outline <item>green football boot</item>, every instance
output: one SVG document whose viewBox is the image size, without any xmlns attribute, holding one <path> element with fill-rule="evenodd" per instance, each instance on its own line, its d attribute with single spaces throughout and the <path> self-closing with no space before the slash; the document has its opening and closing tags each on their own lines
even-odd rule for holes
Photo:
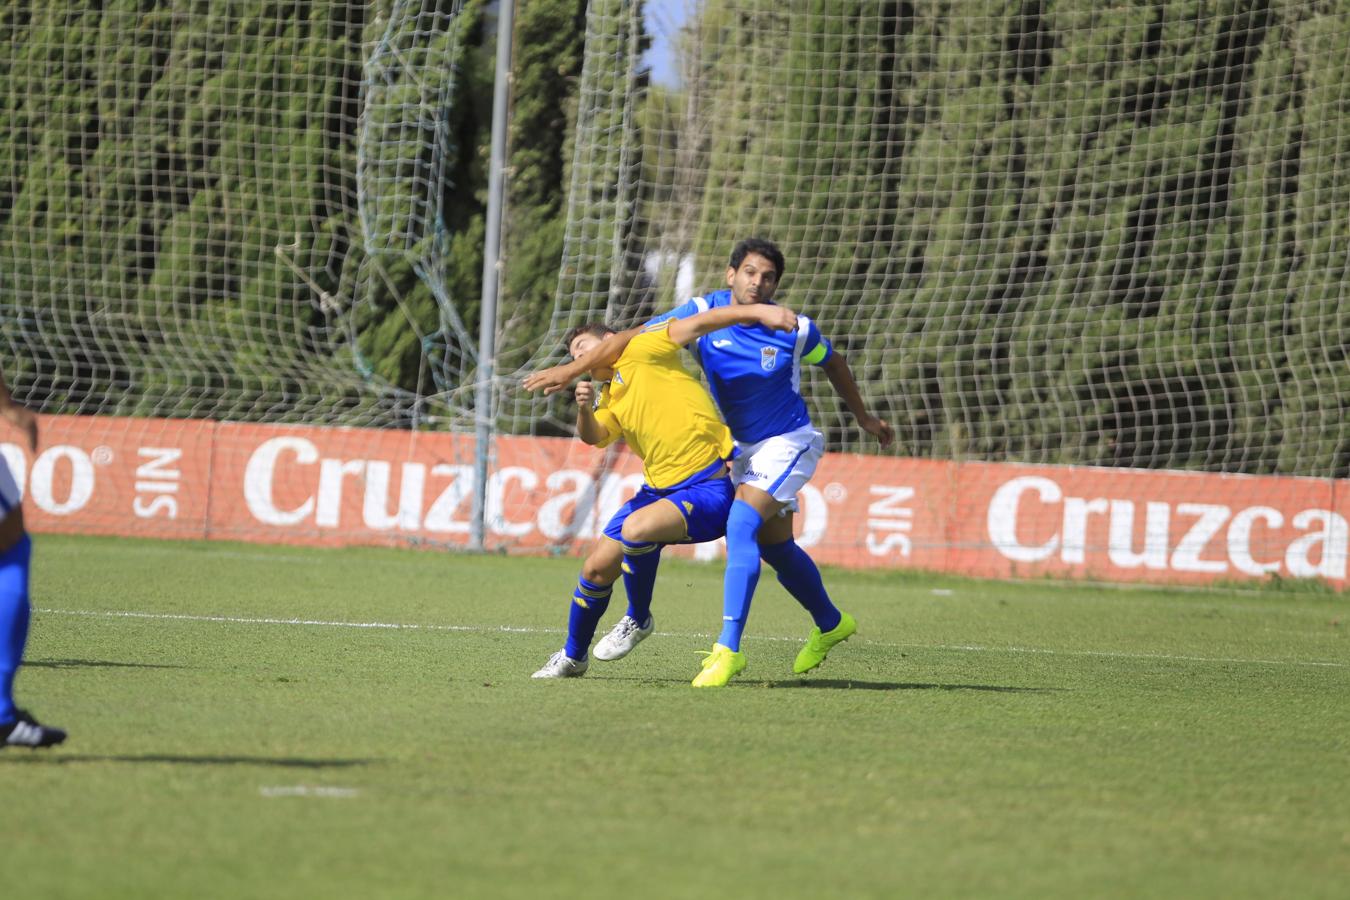
<svg viewBox="0 0 1350 900">
<path fill-rule="evenodd" d="M 843 611 L 839 624 L 832 630 L 822 633 L 818 627 L 812 629 L 805 646 L 801 649 L 796 657 L 793 668 L 794 673 L 801 674 L 810 671 L 822 663 L 833 647 L 846 640 L 856 632 L 857 624 L 853 617 Z"/>
<path fill-rule="evenodd" d="M 733 651 L 717 642 L 702 662 L 702 669 L 692 682 L 692 687 L 724 687 L 732 677 L 745 669 L 747 662 L 743 652 Z"/>
</svg>

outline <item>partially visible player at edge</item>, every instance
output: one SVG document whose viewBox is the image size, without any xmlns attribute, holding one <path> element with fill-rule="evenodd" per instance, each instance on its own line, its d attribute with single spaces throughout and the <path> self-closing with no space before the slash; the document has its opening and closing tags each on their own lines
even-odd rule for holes
<svg viewBox="0 0 1350 900">
<path fill-rule="evenodd" d="M 644 486 L 614 514 L 584 564 L 571 602 L 567 642 L 533 675 L 534 679 L 575 677 L 586 673 L 591 640 L 608 606 L 614 582 L 622 573 L 629 607 L 620 624 L 594 651 L 599 659 L 618 659 L 655 627 L 649 608 L 661 549 L 664 544 L 714 540 L 723 535 L 735 492 L 727 468 L 735 447 L 705 388 L 680 362 L 679 347 L 705 333 L 736 323 L 759 323 L 768 328 L 792 329 L 796 317 L 780 307 L 720 309 L 684 319 L 654 323 L 626 340 L 624 349 L 609 363 L 590 370 L 603 383 L 598 396 L 593 382 L 582 382 L 576 390 L 578 437 L 589 445 L 605 447 L 622 437 L 644 462 Z M 615 338 L 612 328 L 594 322 L 574 330 L 566 339 L 569 352 L 577 358 Z M 631 643 L 626 649 L 615 646 L 615 635 Z"/>
<path fill-rule="evenodd" d="M 694 684 L 722 686 L 747 665 L 740 644 L 763 557 L 776 571 L 780 582 L 813 618 L 815 626 L 794 662 L 794 673 L 804 673 L 821 664 L 832 648 L 856 632 L 856 620 L 832 604 L 815 563 L 793 539 L 793 513 L 797 510 L 796 494 L 813 474 L 824 451 L 824 436 L 814 428 L 799 387 L 802 364 L 820 365 L 862 429 L 888 447 L 894 436 L 890 424 L 869 412 L 843 354 L 836 351 L 807 316 L 798 316 L 795 334 L 774 333 L 753 324 L 736 324 L 702 335 L 693 348 L 707 376 L 714 397 L 742 452 L 732 468 L 737 494 L 727 522 L 727 560 L 722 631 Z M 651 321 L 681 320 L 711 310 L 771 304 L 786 264 L 780 250 L 770 241 L 751 237 L 735 245 L 726 272 L 727 289 L 688 301 Z M 525 388 L 551 393 L 567 385 L 584 370 L 606 364 L 639 329 L 632 329 L 568 364 L 531 374 L 524 382 Z"/>
<path fill-rule="evenodd" d="M 25 530 L 19 488 L 4 458 L 0 454 L 0 749 L 13 746 L 35 748 L 55 745 L 65 740 L 66 731 L 39 724 L 31 715 L 16 707 L 13 697 L 13 684 L 22 660 L 29 628 L 30 612 L 28 589 L 32 543 Z M 2 374 L 0 374 L 0 417 L 23 432 L 31 450 L 35 451 L 38 443 L 38 422 L 35 414 L 13 401 Z"/>
</svg>

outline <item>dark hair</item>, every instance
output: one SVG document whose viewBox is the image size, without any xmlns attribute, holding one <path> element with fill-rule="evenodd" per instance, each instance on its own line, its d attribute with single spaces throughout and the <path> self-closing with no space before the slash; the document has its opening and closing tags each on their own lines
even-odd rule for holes
<svg viewBox="0 0 1350 900">
<path fill-rule="evenodd" d="M 764 257 L 774 264 L 779 281 L 784 274 L 785 262 L 783 254 L 773 242 L 762 238 L 748 238 L 737 243 L 730 256 L 729 266 L 734 270 L 738 270 L 746 256 L 753 253 Z"/>
<path fill-rule="evenodd" d="M 615 329 L 602 322 L 595 321 L 586 323 L 569 330 L 564 340 L 564 349 L 570 352 L 570 347 L 576 338 L 584 334 L 589 334 L 602 338 L 606 335 L 615 333 Z"/>
</svg>

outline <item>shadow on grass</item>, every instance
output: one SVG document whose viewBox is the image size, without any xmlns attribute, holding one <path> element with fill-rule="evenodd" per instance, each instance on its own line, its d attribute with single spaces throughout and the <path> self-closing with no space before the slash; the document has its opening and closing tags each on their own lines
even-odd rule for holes
<svg viewBox="0 0 1350 900">
<path fill-rule="evenodd" d="M 0 754 L 0 764 L 15 762 L 60 765 L 92 763 L 172 764 L 176 765 L 217 766 L 249 765 L 270 767 L 304 769 L 345 768 L 368 765 L 379 760 L 365 759 L 273 757 L 255 756 L 147 754 L 141 755 L 73 755 L 41 750 L 24 753 L 15 750 Z"/>
<path fill-rule="evenodd" d="M 766 679 L 746 679 L 736 678 L 727 687 L 802 689 L 866 690 L 875 691 L 933 690 L 942 691 L 973 691 L 1003 693 L 1052 693 L 1064 690 L 1060 688 L 1026 687 L 991 685 L 869 681 L 854 679 L 821 679 L 803 678 L 770 680 Z M 672 684 L 689 686 L 689 679 L 680 678 L 624 676 L 602 676 L 590 680 L 594 682 L 615 681 L 625 681 L 655 685 Z"/>
<path fill-rule="evenodd" d="M 27 667 L 60 669 L 93 667 L 100 668 L 134 668 L 157 669 L 180 669 L 188 667 L 168 664 L 121 662 L 98 660 L 72 659 L 44 659 L 42 660 L 24 660 L 23 665 Z"/>
<path fill-rule="evenodd" d="M 738 683 L 773 688 L 804 688 L 850 690 L 892 691 L 905 690 L 971 691 L 1005 693 L 1049 693 L 1063 690 L 1058 688 L 1025 687 L 990 685 L 899 682 L 883 682 L 847 679 L 784 679 L 758 681 L 748 680 Z"/>
</svg>

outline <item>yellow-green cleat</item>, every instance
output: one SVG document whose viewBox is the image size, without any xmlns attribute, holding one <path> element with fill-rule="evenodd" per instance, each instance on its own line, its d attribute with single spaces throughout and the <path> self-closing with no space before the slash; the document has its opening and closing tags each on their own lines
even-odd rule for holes
<svg viewBox="0 0 1350 900">
<path fill-rule="evenodd" d="M 795 660 L 793 668 L 794 673 L 801 674 L 809 671 L 820 665 L 834 646 L 846 640 L 856 632 L 857 624 L 853 617 L 843 611 L 840 623 L 832 630 L 822 633 L 818 627 L 812 629 L 805 646 L 800 650 Z"/>
<path fill-rule="evenodd" d="M 732 650 L 717 642 L 702 662 L 702 670 L 692 681 L 692 687 L 724 687 L 732 677 L 745 669 L 747 663 L 744 653 Z"/>
</svg>

